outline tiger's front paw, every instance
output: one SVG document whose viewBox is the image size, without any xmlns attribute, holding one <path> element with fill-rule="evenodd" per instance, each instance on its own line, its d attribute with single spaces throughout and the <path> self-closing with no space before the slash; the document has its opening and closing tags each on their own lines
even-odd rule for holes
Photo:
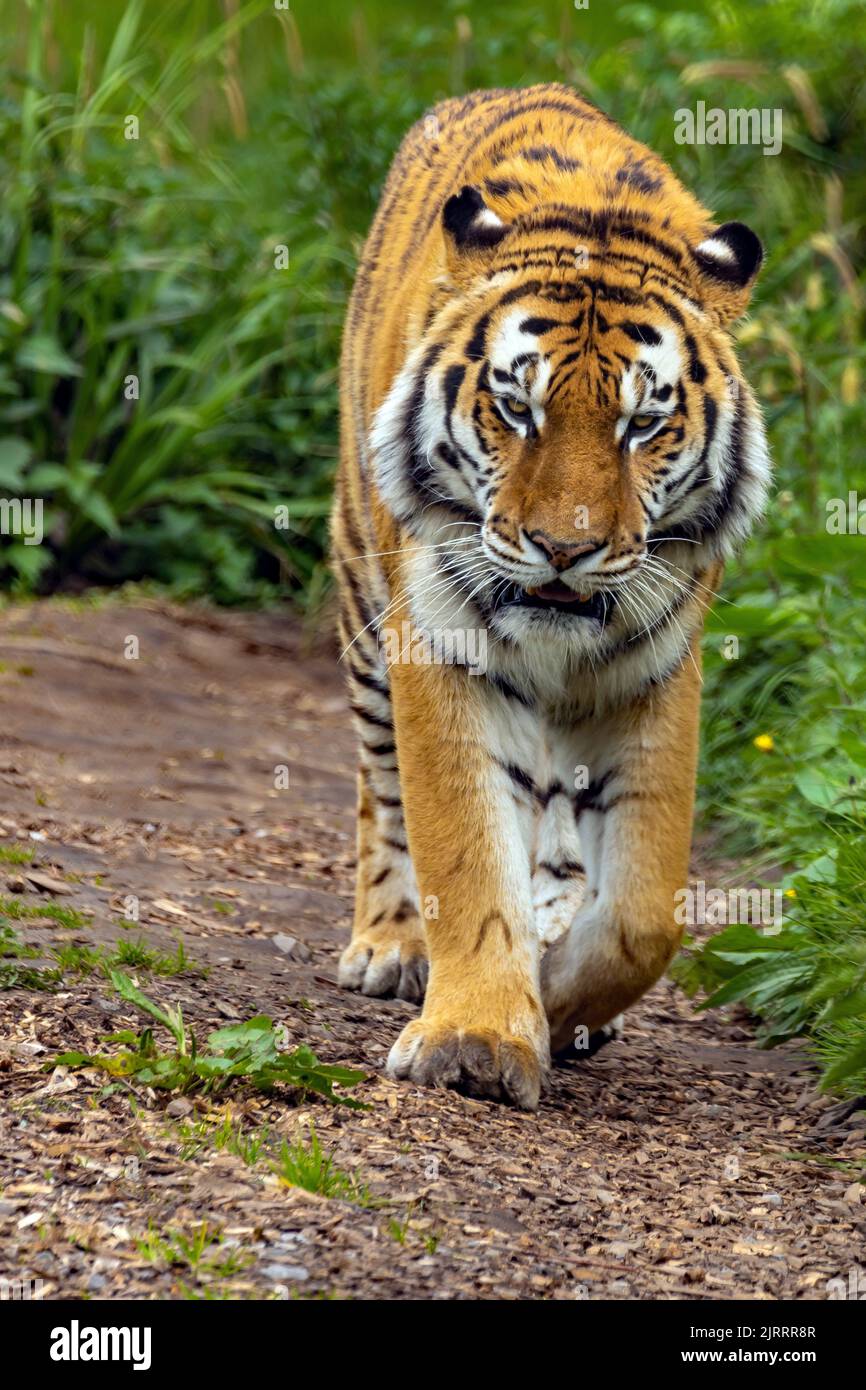
<svg viewBox="0 0 866 1390">
<path fill-rule="evenodd" d="M 395 928 L 389 932 L 363 931 L 354 937 L 341 956 L 337 982 L 344 988 L 359 991 L 368 996 L 387 997 L 393 996 L 409 1002 L 422 1002 L 425 993 L 428 971 L 426 942 L 420 920 L 416 928 L 401 922 L 399 933 Z"/>
<path fill-rule="evenodd" d="M 471 1096 L 507 1102 L 526 1110 L 536 1110 L 547 1068 L 547 1048 L 542 1051 L 525 1039 L 487 1029 L 436 1025 L 421 1018 L 406 1026 L 392 1048 L 387 1063 L 388 1074 L 396 1078 L 410 1080 L 420 1085 L 452 1088 Z"/>
</svg>

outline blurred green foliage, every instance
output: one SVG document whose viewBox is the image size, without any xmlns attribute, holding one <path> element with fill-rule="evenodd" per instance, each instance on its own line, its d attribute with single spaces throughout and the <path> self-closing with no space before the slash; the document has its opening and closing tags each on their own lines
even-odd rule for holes
<svg viewBox="0 0 866 1390">
<path fill-rule="evenodd" d="M 106 0 L 96 9 L 37 1 L 0 11 L 3 71 L 0 131 L 0 495 L 46 498 L 48 544 L 0 543 L 0 584 L 17 594 L 144 577 L 225 603 L 267 601 L 292 589 L 297 602 L 317 606 L 325 583 L 321 554 L 337 439 L 336 373 L 342 312 L 360 247 L 393 153 L 407 126 L 439 98 L 478 86 L 570 81 L 661 154 L 717 215 L 749 221 L 769 253 L 738 348 L 766 409 L 779 481 L 764 527 L 729 574 L 707 628 L 701 809 L 721 849 L 736 857 L 739 882 L 769 872 L 784 875 L 791 917 L 783 941 L 809 962 L 807 984 L 778 968 L 765 989 L 746 983 L 739 996 L 769 1019 L 772 1038 L 803 1029 L 817 1037 L 833 1084 L 863 1087 L 864 863 L 858 854 L 866 767 L 866 538 L 827 533 L 827 501 L 866 492 L 862 265 L 866 192 L 864 38 L 861 0 L 777 0 L 676 4 L 460 3 L 306 1 L 192 0 L 187 6 Z M 697 104 L 782 109 L 785 145 L 776 158 L 748 146 L 677 146 L 674 112 Z M 736 992 L 733 976 L 756 967 L 739 934 L 733 951 L 692 952 L 683 966 L 690 985 Z M 287 508 L 289 527 L 274 526 L 277 507 Z M 129 115 L 138 117 L 138 139 L 127 139 Z"/>
</svg>

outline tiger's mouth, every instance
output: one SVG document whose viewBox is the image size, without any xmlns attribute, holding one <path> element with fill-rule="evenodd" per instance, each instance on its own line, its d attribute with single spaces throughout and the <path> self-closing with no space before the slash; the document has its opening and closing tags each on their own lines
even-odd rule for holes
<svg viewBox="0 0 866 1390">
<path fill-rule="evenodd" d="M 572 589 L 559 579 L 537 587 L 523 588 L 511 583 L 498 599 L 497 607 L 520 607 L 546 610 L 576 617 L 589 618 L 602 623 L 613 601 L 613 597 L 604 591 L 582 592 Z"/>
</svg>

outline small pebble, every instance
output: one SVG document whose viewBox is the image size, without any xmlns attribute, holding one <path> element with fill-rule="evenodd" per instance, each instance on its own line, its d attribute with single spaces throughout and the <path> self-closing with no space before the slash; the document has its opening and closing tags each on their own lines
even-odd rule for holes
<svg viewBox="0 0 866 1390">
<path fill-rule="evenodd" d="M 310 1277 L 308 1271 L 305 1267 L 298 1265 L 271 1264 L 264 1267 L 262 1271 L 265 1277 L 278 1282 L 286 1280 L 299 1281 L 305 1281 Z"/>
</svg>

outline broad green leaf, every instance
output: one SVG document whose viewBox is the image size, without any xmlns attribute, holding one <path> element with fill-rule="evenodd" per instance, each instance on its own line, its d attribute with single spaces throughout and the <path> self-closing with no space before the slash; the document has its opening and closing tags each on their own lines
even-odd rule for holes
<svg viewBox="0 0 866 1390">
<path fill-rule="evenodd" d="M 56 340 L 46 335 L 36 335 L 21 342 L 16 353 L 17 365 L 37 372 L 62 377 L 83 377 L 84 369 L 70 357 Z"/>
<path fill-rule="evenodd" d="M 25 468 L 32 452 L 31 445 L 24 439 L 12 436 L 0 437 L 0 488 L 18 492 L 24 489 L 23 477 Z"/>
</svg>

